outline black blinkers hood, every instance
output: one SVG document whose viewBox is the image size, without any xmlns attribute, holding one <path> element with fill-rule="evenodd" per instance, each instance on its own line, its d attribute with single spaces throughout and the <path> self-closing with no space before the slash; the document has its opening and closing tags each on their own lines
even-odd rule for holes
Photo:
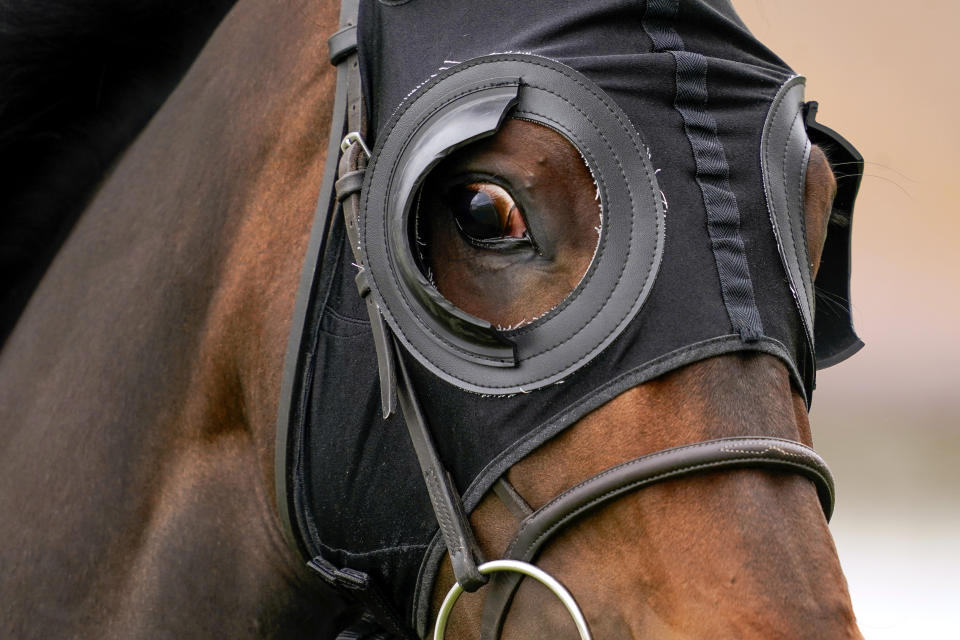
<svg viewBox="0 0 960 640">
<path fill-rule="evenodd" d="M 646 149 L 624 112 L 585 77 L 558 63 L 533 55 L 507 54 L 481 57 L 456 66 L 410 97 L 378 135 L 378 144 L 367 171 L 362 200 L 361 245 L 379 305 L 399 340 L 435 375 L 467 391 L 502 395 L 527 392 L 558 382 L 603 351 L 633 319 L 653 285 L 664 244 L 664 206 Z M 431 168 L 452 150 L 497 131 L 505 116 L 533 120 L 557 130 L 574 143 L 594 175 L 601 207 L 601 238 L 591 266 L 578 287 L 561 304 L 537 320 L 513 330 L 497 331 L 488 322 L 472 317 L 446 301 L 417 266 L 410 227 L 418 188 Z"/>
<path fill-rule="evenodd" d="M 770 354 L 783 361 L 796 387 L 809 403 L 817 365 L 839 362 L 862 346 L 850 326 L 849 297 L 850 220 L 863 160 L 847 142 L 815 121 L 816 105 L 804 105 L 804 80 L 752 36 L 726 0 L 672 0 L 520 3 L 369 0 L 359 6 L 359 51 L 372 152 L 361 197 L 360 239 L 373 297 L 398 341 L 436 444 L 469 512 L 508 467 L 592 410 L 632 387 L 689 363 L 720 354 L 750 351 Z M 315 346 L 304 374 L 305 415 L 292 437 L 294 465 L 290 487 L 303 544 L 310 555 L 369 578 L 418 635 L 425 634 L 433 581 L 444 551 L 427 493 L 401 417 L 381 418 L 377 361 L 366 310 L 354 283 L 357 270 L 339 215 L 330 232 L 313 291 L 317 312 L 307 329 Z M 592 264 L 576 291 L 546 316 L 512 331 L 499 331 L 446 301 L 416 265 L 410 232 L 417 191 L 432 168 L 449 153 L 498 130 L 505 118 L 524 118 L 552 127 L 580 151 L 597 184 L 601 213 L 600 241 Z M 803 213 L 804 183 L 811 142 L 826 146 L 840 186 L 834 213 L 846 226 L 832 225 L 816 284 L 811 278 Z"/>
</svg>

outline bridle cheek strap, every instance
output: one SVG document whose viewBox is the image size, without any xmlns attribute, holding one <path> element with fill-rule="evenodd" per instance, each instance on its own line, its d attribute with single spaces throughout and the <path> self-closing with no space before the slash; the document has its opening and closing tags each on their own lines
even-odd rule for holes
<svg viewBox="0 0 960 640">
<path fill-rule="evenodd" d="M 794 441 L 771 437 L 736 437 L 710 440 L 655 452 L 611 468 L 567 490 L 522 520 L 516 534 L 504 554 L 504 558 L 531 563 L 546 542 L 561 529 L 575 520 L 627 493 L 662 481 L 684 477 L 702 472 L 738 468 L 753 468 L 792 472 L 805 476 L 814 483 L 825 517 L 829 520 L 834 508 L 834 482 L 826 463 L 813 449 Z M 481 635 L 482 640 L 493 640 L 498 638 L 514 595 L 523 577 L 515 573 L 498 573 L 491 578 L 484 605 Z"/>
<path fill-rule="evenodd" d="M 453 480 L 439 457 L 426 419 L 420 406 L 413 384 L 391 330 L 385 323 L 378 307 L 370 293 L 367 271 L 359 246 L 357 205 L 365 167 L 362 138 L 357 137 L 354 144 L 345 139 L 336 188 L 345 220 L 345 228 L 359 271 L 355 279 L 360 295 L 365 301 L 377 355 L 383 413 L 385 419 L 399 406 L 445 543 L 447 547 L 457 581 L 465 590 L 473 592 L 488 582 L 488 578 L 479 572 L 477 566 L 482 556 Z"/>
</svg>

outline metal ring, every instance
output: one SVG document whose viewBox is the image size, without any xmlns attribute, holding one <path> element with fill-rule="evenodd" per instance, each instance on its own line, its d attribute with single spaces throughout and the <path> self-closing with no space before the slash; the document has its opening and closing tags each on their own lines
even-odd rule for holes
<svg viewBox="0 0 960 640">
<path fill-rule="evenodd" d="M 482 564 L 478 568 L 479 572 L 484 575 L 497 572 L 517 572 L 535 579 L 543 584 L 549 589 L 560 599 L 573 619 L 579 633 L 581 640 L 592 640 L 586 621 L 574 598 L 561 583 L 544 571 L 533 565 L 524 562 L 513 560 L 496 560 Z M 437 616 L 434 636 L 434 640 L 443 640 L 448 619 L 453 607 L 463 592 L 463 588 L 457 583 L 452 586 L 442 603 Z"/>
</svg>

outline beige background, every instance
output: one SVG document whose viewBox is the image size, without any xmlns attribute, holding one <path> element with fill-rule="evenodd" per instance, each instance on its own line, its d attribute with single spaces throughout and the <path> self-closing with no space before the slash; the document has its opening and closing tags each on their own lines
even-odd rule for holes
<svg viewBox="0 0 960 640">
<path fill-rule="evenodd" d="M 833 468 L 838 484 L 838 510 L 831 524 L 863 633 L 868 640 L 915 638 L 960 638 L 960 402 L 957 378 L 960 371 L 958 234 L 960 230 L 960 161 L 960 97 L 957 47 L 960 43 L 960 0 L 732 0 L 751 30 L 808 80 L 807 97 L 821 102 L 819 120 L 843 134 L 860 149 L 867 162 L 854 222 L 853 299 L 856 326 L 867 347 L 853 359 L 819 374 L 812 415 L 815 444 Z"/>
</svg>

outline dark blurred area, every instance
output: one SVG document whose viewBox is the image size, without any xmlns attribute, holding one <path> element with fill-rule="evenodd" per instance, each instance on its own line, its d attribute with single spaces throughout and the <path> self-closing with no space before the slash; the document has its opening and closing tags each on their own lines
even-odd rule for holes
<svg viewBox="0 0 960 640">
<path fill-rule="evenodd" d="M 32 292 L 86 204 L 91 193 L 116 158 L 143 127 L 173 89 L 235 0 L 3 0 L 0 4 L 0 344 L 5 339 Z"/>
</svg>

